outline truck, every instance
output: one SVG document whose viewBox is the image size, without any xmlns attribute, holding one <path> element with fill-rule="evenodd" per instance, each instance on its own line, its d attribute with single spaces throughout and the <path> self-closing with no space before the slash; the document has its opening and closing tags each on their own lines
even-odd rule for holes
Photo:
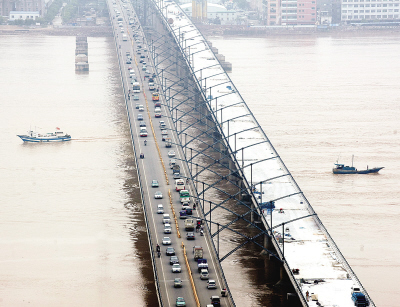
<svg viewBox="0 0 400 307">
<path fill-rule="evenodd" d="M 176 180 L 175 181 L 175 189 L 178 193 L 180 190 L 184 190 L 185 188 L 185 183 L 183 179 L 178 179 Z"/>
<path fill-rule="evenodd" d="M 140 93 L 140 83 L 138 82 L 133 82 L 132 87 L 133 94 L 134 93 Z"/>
<path fill-rule="evenodd" d="M 181 190 L 179 191 L 180 195 L 180 201 L 182 204 L 186 204 L 190 203 L 190 195 L 188 190 Z"/>
<path fill-rule="evenodd" d="M 186 218 L 185 221 L 185 230 L 194 230 L 195 226 L 193 218 Z"/>
<path fill-rule="evenodd" d="M 176 180 L 176 178 L 180 178 L 180 166 L 177 164 L 175 164 L 172 169 L 173 171 L 173 176 Z"/>
<path fill-rule="evenodd" d="M 199 258 L 198 260 L 197 258 L 198 268 L 198 272 L 200 273 L 202 269 L 207 269 L 208 271 L 208 265 L 207 260 L 203 258 Z"/>
<path fill-rule="evenodd" d="M 352 299 L 353 301 L 355 306 L 360 307 L 365 307 L 369 306 L 369 302 L 365 295 L 361 292 L 360 288 L 356 287 L 353 287 L 352 292 Z"/>
<path fill-rule="evenodd" d="M 194 246 L 193 249 L 194 256 L 194 260 L 197 261 L 199 259 L 203 258 L 203 248 L 200 246 Z"/>
</svg>

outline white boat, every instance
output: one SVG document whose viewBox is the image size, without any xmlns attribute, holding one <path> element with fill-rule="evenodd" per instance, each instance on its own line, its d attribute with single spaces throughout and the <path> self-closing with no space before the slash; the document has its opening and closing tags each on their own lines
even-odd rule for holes
<svg viewBox="0 0 400 307">
<path fill-rule="evenodd" d="M 16 135 L 19 137 L 25 142 L 58 142 L 69 141 L 71 140 L 71 136 L 66 133 L 59 131 L 59 128 L 55 128 L 58 130 L 52 133 L 41 134 L 32 130 L 28 131 L 29 132 L 25 135 Z"/>
</svg>

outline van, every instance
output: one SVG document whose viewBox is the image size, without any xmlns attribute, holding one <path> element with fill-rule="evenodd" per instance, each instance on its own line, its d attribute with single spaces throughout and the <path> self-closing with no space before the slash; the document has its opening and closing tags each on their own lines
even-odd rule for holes
<svg viewBox="0 0 400 307">
<path fill-rule="evenodd" d="M 170 216 L 169 214 L 165 213 L 163 215 L 163 221 L 162 219 L 163 224 L 170 224 L 171 221 Z"/>
<path fill-rule="evenodd" d="M 161 118 L 161 108 L 157 107 L 156 109 L 155 107 L 155 118 Z"/>
<path fill-rule="evenodd" d="M 164 214 L 164 209 L 162 204 L 158 204 L 157 207 L 157 213 L 160 214 Z"/>
</svg>

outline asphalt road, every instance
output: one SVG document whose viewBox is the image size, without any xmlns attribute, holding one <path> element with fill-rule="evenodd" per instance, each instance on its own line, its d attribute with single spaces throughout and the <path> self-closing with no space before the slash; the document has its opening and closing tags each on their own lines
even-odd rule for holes
<svg viewBox="0 0 400 307">
<path fill-rule="evenodd" d="M 161 130 L 158 125 L 160 120 L 165 121 L 168 131 L 168 137 L 172 138 L 172 143 L 177 144 L 177 136 L 174 130 L 169 130 L 173 126 L 167 113 L 167 109 L 162 106 L 162 118 L 154 118 L 154 104 L 151 98 L 153 93 L 149 90 L 148 81 L 144 77 L 140 56 L 144 56 L 143 60 L 147 62 L 147 69 L 152 75 L 154 71 L 148 52 L 144 51 L 147 47 L 144 43 L 143 35 L 138 26 L 139 24 L 130 3 L 117 1 L 113 4 L 113 0 L 109 2 L 121 70 L 122 81 L 124 85 L 129 117 L 132 128 L 132 138 L 137 155 L 144 153 L 144 159 L 139 159 L 138 166 L 148 218 L 152 241 L 161 245 L 161 258 L 154 255 L 156 263 L 162 300 L 165 306 L 175 306 L 176 297 L 184 297 L 187 306 L 196 306 L 193 289 L 189 279 L 189 271 L 186 266 L 183 253 L 182 242 L 186 246 L 188 261 L 201 307 L 210 304 L 210 296 L 215 295 L 220 296 L 220 290 L 224 287 L 216 272 L 216 260 L 211 257 L 207 240 L 195 232 L 195 240 L 187 240 L 184 228 L 184 220 L 179 219 L 179 213 L 181 206 L 179 199 L 179 193 L 175 191 L 175 181 L 172 177 L 172 171 L 168 165 L 169 161 L 168 152 L 173 149 L 176 153 L 176 158 L 181 167 L 182 177 L 187 177 L 187 167 L 182 165 L 181 160 L 183 156 L 181 149 L 172 144 L 172 148 L 167 148 L 162 140 Z M 194 260 L 192 249 L 194 245 L 204 247 L 204 258 L 208 259 L 210 279 L 216 280 L 217 289 L 207 289 L 207 280 L 200 280 L 200 275 L 197 271 L 197 264 Z M 170 237 L 172 242 L 170 246 L 174 248 L 182 269 L 182 273 L 172 273 L 172 267 L 169 263 L 170 257 L 165 254 L 166 246 L 161 244 L 164 236 Z M 163 204 L 165 213 L 169 213 L 171 217 L 172 234 L 164 234 L 164 225 L 162 221 L 162 214 L 157 214 L 157 204 Z M 129 66 L 134 70 L 138 81 L 141 85 L 141 93 L 128 93 L 132 89 Z M 178 237 L 169 198 L 168 190 L 171 194 L 173 207 L 177 215 L 181 238 Z M 146 122 L 148 137 L 139 137 L 139 122 Z M 174 288 L 174 278 L 182 278 L 182 288 Z M 119 27 L 116 14 L 116 10 L 120 12 L 123 19 L 123 26 Z M 163 199 L 154 199 L 155 191 L 162 191 Z M 159 188 L 151 188 L 151 182 L 155 179 L 159 182 Z M 127 64 L 127 51 L 132 56 L 132 64 Z M 227 298 L 221 298 L 221 306 L 228 306 Z M 137 102 L 145 107 L 143 112 L 136 108 Z M 161 159 L 162 157 L 169 183 L 168 185 Z M 164 106 L 165 100 L 160 92 L 160 102 Z M 144 121 L 138 121 L 138 114 L 143 114 Z M 133 95 L 139 95 L 139 101 L 133 101 Z M 134 24 L 129 26 L 129 18 L 134 18 Z M 122 41 L 123 34 L 127 35 L 127 41 Z M 198 212 L 193 209 L 193 215 L 197 216 Z M 156 81 L 156 89 L 160 87 Z M 120 33 L 122 28 L 125 33 Z M 153 134 L 152 126 L 154 130 L 155 138 Z M 146 139 L 147 145 L 143 144 Z"/>
</svg>

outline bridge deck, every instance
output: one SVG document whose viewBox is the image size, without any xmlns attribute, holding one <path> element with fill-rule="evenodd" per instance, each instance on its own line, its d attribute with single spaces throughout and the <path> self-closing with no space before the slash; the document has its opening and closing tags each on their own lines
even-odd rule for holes
<svg viewBox="0 0 400 307">
<path fill-rule="evenodd" d="M 324 306 L 354 306 L 351 297 L 351 286 L 357 286 L 364 290 L 360 282 L 333 241 L 299 188 L 250 110 L 245 103 L 204 38 L 176 3 L 163 1 L 156 3 L 165 18 L 173 21 L 169 26 L 186 58 L 192 72 L 208 103 L 209 109 L 214 115 L 214 119 L 221 127 L 227 143 L 235 157 L 237 166 L 242 170 L 248 185 L 256 192 L 260 212 L 264 217 L 263 222 L 268 230 L 272 225 L 275 246 L 281 259 L 286 260 L 285 267 L 303 298 L 303 305 L 316 306 L 316 301 L 305 301 L 306 292 L 317 294 L 320 303 Z M 270 201 L 275 201 L 276 210 L 271 211 L 266 209 L 262 210 L 261 204 Z M 299 269 L 299 274 L 291 275 L 292 269 Z M 314 283 L 315 279 L 321 282 Z"/>
</svg>

